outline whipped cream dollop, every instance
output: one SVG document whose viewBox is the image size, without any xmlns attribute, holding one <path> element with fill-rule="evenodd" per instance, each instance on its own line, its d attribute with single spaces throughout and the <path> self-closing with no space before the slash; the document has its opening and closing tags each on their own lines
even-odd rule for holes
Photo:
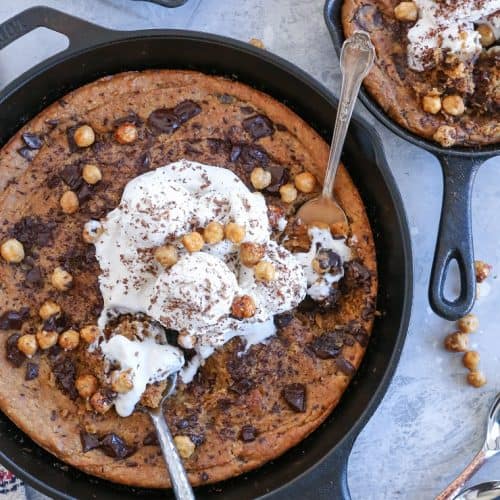
<svg viewBox="0 0 500 500">
<path fill-rule="evenodd" d="M 414 0 L 419 12 L 419 19 L 408 33 L 408 66 L 417 71 L 422 71 L 432 68 L 435 64 L 434 50 L 440 48 L 458 56 L 461 60 L 469 61 L 475 58 L 482 50 L 479 33 L 475 30 L 474 23 L 480 23 L 489 18 L 488 24 L 494 26 L 498 21 L 496 11 L 500 10 L 500 0 Z"/>
</svg>

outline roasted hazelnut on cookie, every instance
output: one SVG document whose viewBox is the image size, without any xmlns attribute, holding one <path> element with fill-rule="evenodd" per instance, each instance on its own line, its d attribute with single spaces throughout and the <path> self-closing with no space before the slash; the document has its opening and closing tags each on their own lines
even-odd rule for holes
<svg viewBox="0 0 500 500">
<path fill-rule="evenodd" d="M 282 201 L 286 203 L 291 203 L 296 200 L 297 196 L 297 190 L 293 184 L 292 183 L 288 183 L 281 186 L 279 190 Z"/>
<path fill-rule="evenodd" d="M 436 114 L 440 111 L 442 106 L 441 102 L 441 98 L 437 95 L 427 95 L 422 98 L 422 107 L 424 111 L 432 114 Z"/>
<path fill-rule="evenodd" d="M 270 262 L 262 260 L 255 266 L 254 271 L 255 278 L 260 281 L 270 282 L 274 280 L 276 276 L 276 271 L 274 265 Z"/>
<path fill-rule="evenodd" d="M 131 123 L 122 123 L 116 130 L 114 135 L 116 140 L 121 144 L 130 144 L 136 141 L 138 137 L 138 133 L 137 129 L 135 125 Z"/>
<path fill-rule="evenodd" d="M 82 170 L 82 176 L 84 181 L 92 185 L 98 183 L 102 179 L 102 175 L 101 171 L 97 165 L 93 164 L 86 164 Z"/>
<path fill-rule="evenodd" d="M 406 1 L 404 2 L 400 2 L 394 9 L 394 14 L 397 20 L 401 21 L 412 22 L 417 20 L 418 16 L 418 11 L 417 7 L 415 3 L 411 1 Z"/>
<path fill-rule="evenodd" d="M 36 333 L 36 338 L 40 349 L 44 350 L 48 349 L 52 347 L 57 343 L 59 335 L 56 331 L 49 331 L 41 330 Z"/>
<path fill-rule="evenodd" d="M 454 352 L 466 352 L 468 349 L 468 335 L 462 332 L 455 332 L 446 336 L 444 343 L 445 348 L 449 351 Z"/>
<path fill-rule="evenodd" d="M 68 214 L 72 214 L 78 211 L 79 207 L 79 202 L 77 194 L 73 191 L 67 191 L 60 197 L 60 206 L 64 213 Z"/>
<path fill-rule="evenodd" d="M 109 395 L 104 393 L 101 391 L 97 391 L 92 395 L 90 399 L 90 403 L 93 409 L 98 413 L 103 414 L 107 412 L 112 406 L 112 399 Z"/>
<path fill-rule="evenodd" d="M 465 106 L 462 97 L 457 95 L 450 95 L 443 98 L 442 103 L 443 110 L 447 113 L 453 116 L 459 116 L 463 114 L 465 110 Z"/>
<path fill-rule="evenodd" d="M 298 174 L 295 178 L 294 183 L 295 181 L 295 187 L 300 191 L 304 193 L 310 193 L 315 190 L 316 184 L 316 179 L 312 173 L 308 172 L 303 172 Z"/>
<path fill-rule="evenodd" d="M 95 394 L 98 389 L 99 384 L 97 379 L 94 375 L 90 374 L 79 375 L 75 381 L 75 387 L 81 398 L 87 399 L 89 398 L 94 394 Z"/>
<path fill-rule="evenodd" d="M 89 344 L 93 343 L 98 337 L 99 335 L 99 328 L 95 325 L 87 325 L 80 330 L 80 336 L 83 341 Z"/>
<path fill-rule="evenodd" d="M 88 125 L 82 125 L 75 130 L 73 137 L 75 143 L 78 147 L 82 148 L 90 146 L 95 142 L 95 134 L 93 129 Z"/>
<path fill-rule="evenodd" d="M 433 136 L 433 139 L 440 144 L 445 147 L 450 147 L 454 145 L 456 141 L 457 137 L 456 138 L 457 133 L 454 127 L 447 125 L 440 125 L 437 129 Z"/>
<path fill-rule="evenodd" d="M 176 247 L 172 245 L 165 245 L 157 248 L 154 252 L 154 256 L 157 262 L 165 268 L 169 268 L 176 264 L 178 260 L 178 253 Z"/>
<path fill-rule="evenodd" d="M 60 334 L 58 341 L 59 346 L 66 351 L 73 350 L 79 345 L 80 337 L 79 332 L 73 329 L 70 329 Z"/>
<path fill-rule="evenodd" d="M 265 170 L 261 167 L 257 167 L 252 170 L 250 177 L 250 181 L 255 189 L 260 190 L 267 188 L 271 184 L 272 180 L 272 176 L 270 172 Z"/>
<path fill-rule="evenodd" d="M 1 245 L 0 250 L 1 255 L 4 260 L 9 263 L 20 263 L 24 259 L 25 255 L 24 248 L 21 242 L 16 239 L 12 238 L 7 240 Z"/>
<path fill-rule="evenodd" d="M 256 311 L 256 306 L 254 301 L 252 297 L 248 295 L 245 295 L 234 298 L 231 308 L 231 312 L 232 316 L 238 319 L 243 319 L 253 317 Z"/>
<path fill-rule="evenodd" d="M 187 459 L 193 454 L 195 450 L 195 446 L 191 439 L 187 436 L 182 435 L 174 436 L 174 441 L 179 454 L 183 459 Z"/>
<path fill-rule="evenodd" d="M 495 43 L 495 35 L 492 29 L 489 25 L 485 24 L 480 24 L 477 28 L 477 30 L 480 36 L 480 41 L 482 46 L 484 47 L 488 47 Z"/>
<path fill-rule="evenodd" d="M 85 225 L 82 233 L 82 237 L 85 242 L 91 244 L 95 243 L 96 241 L 103 232 L 103 228 L 101 223 L 96 220 L 89 220 Z"/>
<path fill-rule="evenodd" d="M 203 232 L 203 238 L 207 244 L 214 244 L 218 243 L 222 241 L 224 237 L 224 229 L 223 225 L 215 221 L 211 221 L 213 222 L 208 223 Z"/>
<path fill-rule="evenodd" d="M 183 236 L 181 241 L 187 251 L 191 253 L 200 251 L 203 247 L 205 242 L 203 238 L 200 233 L 194 231 Z"/>
<path fill-rule="evenodd" d="M 240 260 L 244 265 L 249 267 L 255 265 L 264 257 L 265 253 L 265 245 L 261 244 L 254 243 L 248 242 L 243 242 L 240 247 Z"/>
<path fill-rule="evenodd" d="M 126 371 L 122 371 L 116 370 L 111 375 L 111 383 L 113 391 L 120 393 L 125 393 L 130 391 L 133 387 L 133 382 L 130 373 Z"/>
<path fill-rule="evenodd" d="M 234 243 L 238 244 L 242 242 L 246 235 L 245 228 L 237 223 L 231 222 L 226 225 L 224 230 L 225 236 L 228 240 Z"/>
<path fill-rule="evenodd" d="M 41 319 L 46 320 L 53 316 L 57 315 L 61 313 L 61 307 L 56 303 L 50 300 L 46 300 L 41 306 L 39 310 L 39 315 Z"/>
<path fill-rule="evenodd" d="M 31 334 L 26 334 L 19 337 L 17 344 L 18 349 L 29 358 L 30 358 L 37 352 L 38 348 L 38 344 L 35 335 Z"/>
<path fill-rule="evenodd" d="M 73 278 L 71 274 L 61 267 L 56 267 L 51 276 L 51 282 L 53 287 L 60 291 L 66 291 L 70 289 L 73 282 Z"/>
</svg>

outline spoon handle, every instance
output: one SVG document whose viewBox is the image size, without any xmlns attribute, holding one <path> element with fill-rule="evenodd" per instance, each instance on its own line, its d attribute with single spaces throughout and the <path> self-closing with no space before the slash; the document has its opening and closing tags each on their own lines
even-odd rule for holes
<svg viewBox="0 0 500 500">
<path fill-rule="evenodd" d="M 436 498 L 435 500 L 452 500 L 457 495 L 464 485 L 472 476 L 484 463 L 487 457 L 485 451 L 481 449 L 472 460 L 460 474 L 457 478 L 452 481 Z"/>
<path fill-rule="evenodd" d="M 342 47 L 340 58 L 340 66 L 342 74 L 341 91 L 326 173 L 323 188 L 323 197 L 332 199 L 335 178 L 349 124 L 351 118 L 362 81 L 372 66 L 375 55 L 375 50 L 367 33 L 358 31 L 345 41 Z"/>
<path fill-rule="evenodd" d="M 149 412 L 150 416 L 155 428 L 157 435 L 169 473 L 175 495 L 178 500 L 194 500 L 195 498 L 184 467 L 181 459 L 179 455 L 172 436 L 162 412 Z"/>
</svg>

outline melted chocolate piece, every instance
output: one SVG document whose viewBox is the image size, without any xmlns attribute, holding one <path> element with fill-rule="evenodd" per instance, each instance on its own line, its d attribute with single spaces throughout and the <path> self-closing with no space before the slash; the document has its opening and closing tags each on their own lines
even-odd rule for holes
<svg viewBox="0 0 500 500">
<path fill-rule="evenodd" d="M 42 274 L 41 269 L 39 266 L 35 266 L 27 272 L 25 282 L 24 282 L 26 286 L 33 287 L 41 287 L 43 284 L 43 278 Z"/>
<path fill-rule="evenodd" d="M 384 26 L 384 21 L 382 16 L 380 12 L 376 6 L 370 5 L 361 5 L 355 13 L 354 18 L 355 23 L 362 29 L 369 32 L 382 29 Z"/>
<path fill-rule="evenodd" d="M 333 283 L 330 287 L 328 296 L 317 303 L 319 312 L 327 312 L 331 310 L 336 307 L 342 294 L 338 287 L 338 283 Z"/>
<path fill-rule="evenodd" d="M 306 389 L 305 385 L 298 383 L 293 383 L 285 386 L 282 391 L 282 395 L 283 397 L 290 407 L 290 408 L 296 412 L 305 412 L 306 408 Z"/>
<path fill-rule="evenodd" d="M 251 425 L 245 425 L 241 428 L 240 435 L 240 439 L 245 442 L 251 442 L 255 440 L 257 436 L 257 431 L 255 427 Z"/>
<path fill-rule="evenodd" d="M 97 434 L 89 433 L 85 431 L 80 431 L 80 438 L 82 446 L 82 451 L 85 453 L 100 446 L 100 442 L 99 438 Z"/>
<path fill-rule="evenodd" d="M 43 247 L 52 244 L 52 238 L 53 232 L 57 224 L 53 221 L 45 222 L 38 217 L 27 216 L 22 219 L 14 225 L 11 232 L 12 236 L 20 241 L 27 252 L 34 246 Z"/>
<path fill-rule="evenodd" d="M 348 361 L 344 358 L 342 357 L 338 357 L 335 362 L 337 367 L 340 371 L 346 375 L 351 376 L 354 374 L 356 370 L 354 366 Z"/>
<path fill-rule="evenodd" d="M 254 113 L 254 108 L 250 106 L 242 106 L 241 105 L 240 110 L 243 114 L 248 115 Z"/>
<path fill-rule="evenodd" d="M 344 276 L 342 280 L 342 286 L 349 290 L 359 287 L 363 287 L 365 289 L 369 289 L 371 282 L 371 274 L 369 270 L 362 264 L 359 261 L 355 260 L 353 261 L 349 261 L 344 263 Z"/>
<path fill-rule="evenodd" d="M 280 187 L 288 182 L 289 178 L 289 171 L 284 167 L 278 165 L 274 165 L 267 168 L 267 169 L 271 174 L 271 184 L 265 190 L 270 193 L 275 193 L 279 192 Z"/>
<path fill-rule="evenodd" d="M 76 400 L 78 396 L 78 393 L 75 387 L 76 369 L 74 362 L 69 358 L 65 356 L 58 356 L 52 366 L 52 370 L 56 379 L 56 382 L 62 392 L 69 396 L 71 400 Z"/>
<path fill-rule="evenodd" d="M 297 306 L 297 310 L 300 312 L 305 313 L 311 312 L 315 310 L 317 306 L 317 303 L 308 295 L 306 295 L 306 296 L 302 302 Z"/>
<path fill-rule="evenodd" d="M 28 161 L 32 161 L 35 155 L 34 150 L 28 147 L 22 147 L 17 150 L 18 154 L 22 157 Z"/>
<path fill-rule="evenodd" d="M 151 156 L 149 151 L 148 151 L 144 153 L 143 153 L 139 159 L 138 166 L 138 171 L 139 173 L 143 173 L 149 170 L 151 165 Z"/>
<path fill-rule="evenodd" d="M 24 307 L 17 311 L 11 310 L 7 311 L 0 316 L 0 330 L 20 329 L 25 321 L 29 318 L 29 312 L 30 312 L 28 307 Z"/>
<path fill-rule="evenodd" d="M 110 433 L 102 438 L 100 442 L 100 447 L 104 453 L 108 456 L 115 458 L 122 459 L 126 458 L 131 455 L 136 451 L 136 448 L 128 446 L 119 436 L 113 433 Z"/>
<path fill-rule="evenodd" d="M 266 136 L 271 136 L 274 132 L 274 128 L 272 122 L 266 116 L 262 115 L 256 115 L 245 119 L 242 123 L 243 127 L 252 137 L 255 140 L 259 139 Z"/>
<path fill-rule="evenodd" d="M 152 112 L 148 118 L 147 123 L 152 132 L 159 134 L 164 133 L 171 134 L 183 124 L 201 112 L 201 107 L 193 101 L 187 100 L 180 103 L 173 108 L 161 108 Z"/>
<path fill-rule="evenodd" d="M 246 172 L 251 172 L 256 166 L 267 166 L 270 160 L 269 156 L 263 148 L 257 145 L 249 144 L 239 144 L 240 151 L 237 160 L 240 165 L 242 165 Z"/>
<path fill-rule="evenodd" d="M 71 323 L 65 314 L 58 315 L 51 316 L 51 317 L 44 321 L 43 326 L 43 331 L 55 331 L 61 333 L 66 330 L 67 330 Z"/>
<path fill-rule="evenodd" d="M 75 164 L 66 165 L 60 173 L 59 175 L 68 187 L 72 190 L 76 190 L 81 186 L 83 182 L 82 175 L 82 166 Z"/>
<path fill-rule="evenodd" d="M 328 359 L 337 357 L 341 350 L 344 344 L 344 337 L 343 333 L 336 330 L 335 331 L 324 333 L 309 344 L 309 348 L 313 351 L 316 356 L 321 359 Z"/>
<path fill-rule="evenodd" d="M 143 445 L 146 446 L 150 446 L 155 445 L 155 446 L 159 445 L 157 435 L 155 431 L 152 431 L 146 435 L 143 441 Z"/>
<path fill-rule="evenodd" d="M 27 132 L 22 134 L 22 138 L 27 147 L 33 150 L 37 150 L 41 148 L 43 144 L 41 137 L 37 135 L 32 133 Z"/>
<path fill-rule="evenodd" d="M 20 367 L 23 363 L 26 358 L 24 354 L 18 349 L 17 345 L 18 339 L 22 336 L 17 333 L 8 337 L 6 344 L 6 355 L 7 359 L 10 363 L 16 367 Z"/>
<path fill-rule="evenodd" d="M 201 107 L 193 101 L 189 100 L 185 100 L 177 105 L 173 110 L 174 113 L 177 117 L 180 123 L 182 124 L 201 113 Z"/>
<path fill-rule="evenodd" d="M 90 200 L 93 194 L 93 187 L 86 183 L 83 183 L 76 193 L 80 204 L 84 203 Z"/>
<path fill-rule="evenodd" d="M 289 325 L 293 319 L 293 315 L 292 312 L 288 311 L 283 313 L 274 315 L 273 320 L 275 326 L 279 329 L 283 328 Z"/>
<path fill-rule="evenodd" d="M 39 373 L 39 365 L 35 363 L 31 362 L 28 362 L 26 366 L 26 370 L 25 379 L 26 381 L 30 381 L 35 379 L 38 377 Z"/>
<path fill-rule="evenodd" d="M 333 274 L 338 274 L 341 270 L 342 261 L 339 254 L 330 249 L 322 248 L 317 252 L 316 257 L 320 268 L 324 271 L 328 271 Z"/>
</svg>

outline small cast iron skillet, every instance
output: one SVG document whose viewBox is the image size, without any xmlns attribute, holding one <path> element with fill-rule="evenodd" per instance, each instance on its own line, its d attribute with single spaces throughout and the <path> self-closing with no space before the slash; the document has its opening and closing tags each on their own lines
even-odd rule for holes
<svg viewBox="0 0 500 500">
<path fill-rule="evenodd" d="M 353 442 L 381 400 L 396 368 L 408 326 L 412 300 L 412 260 L 408 225 L 399 193 L 385 159 L 380 138 L 366 122 L 354 116 L 344 149 L 344 160 L 360 192 L 368 212 L 377 247 L 379 276 L 378 308 L 384 314 L 376 319 L 373 334 L 360 370 L 332 414 L 320 428 L 283 456 L 248 474 L 211 486 L 196 488 L 196 498 L 235 500 L 262 497 L 277 499 L 323 498 L 328 499 L 349 498 L 347 483 L 347 462 Z M 293 65 L 267 52 L 227 38 L 185 31 L 159 30 L 128 32 L 110 31 L 49 8 L 36 7 L 23 12 L 0 25 L 0 49 L 36 27 L 44 26 L 67 35 L 71 42 L 68 49 L 33 68 L 0 92 L 0 147 L 25 123 L 49 104 L 72 90 L 99 77 L 124 71 L 157 68 L 187 68 L 236 78 L 269 94 L 291 107 L 329 141 L 337 102 L 324 87 Z M 0 462 L 34 487 L 53 498 L 92 498 L 121 500 L 135 496 L 172 497 L 170 492 L 122 487 L 87 475 L 61 462 L 38 446 L 0 413 Z"/>
<path fill-rule="evenodd" d="M 429 293 L 430 304 L 435 313 L 449 320 L 456 320 L 468 313 L 474 305 L 476 290 L 471 215 L 471 203 L 473 183 L 479 167 L 487 160 L 500 154 L 499 145 L 477 148 L 468 148 L 462 147 L 444 148 L 431 141 L 422 138 L 405 129 L 391 119 L 363 87 L 360 92 L 360 98 L 363 103 L 376 118 L 396 134 L 410 142 L 426 150 L 436 156 L 442 166 L 444 190 L 442 208 L 435 254 L 431 274 Z M 324 11 L 325 20 L 338 55 L 345 38 L 341 18 L 341 11 L 343 0 L 326 0 Z M 460 292 L 457 298 L 453 300 L 447 299 L 444 294 L 444 286 L 450 265 L 456 259 L 460 274 Z"/>
</svg>

